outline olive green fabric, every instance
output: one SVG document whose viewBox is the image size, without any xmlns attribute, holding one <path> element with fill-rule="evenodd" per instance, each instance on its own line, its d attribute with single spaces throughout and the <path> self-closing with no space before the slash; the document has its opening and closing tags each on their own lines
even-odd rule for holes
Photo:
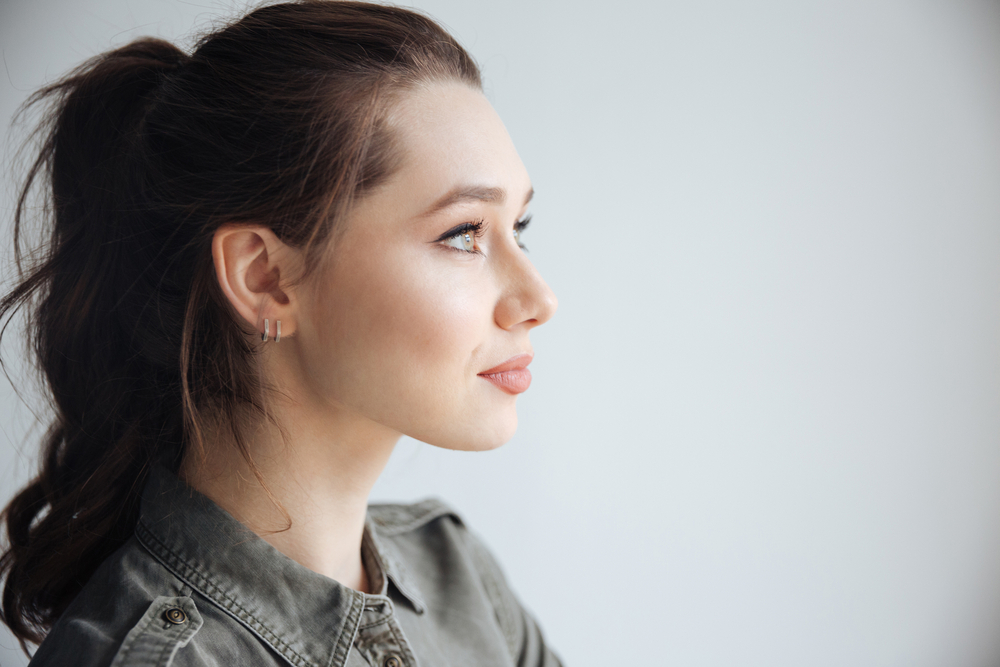
<svg viewBox="0 0 1000 667">
<path fill-rule="evenodd" d="M 291 561 L 211 501 L 165 469 L 156 468 L 144 490 L 141 513 L 134 537 L 102 564 L 35 653 L 31 666 L 130 667 L 245 666 L 344 667 L 558 667 L 560 663 L 544 642 L 538 626 L 514 597 L 494 559 L 451 509 L 436 499 L 409 505 L 370 505 L 361 552 L 375 595 L 358 592 Z"/>
</svg>

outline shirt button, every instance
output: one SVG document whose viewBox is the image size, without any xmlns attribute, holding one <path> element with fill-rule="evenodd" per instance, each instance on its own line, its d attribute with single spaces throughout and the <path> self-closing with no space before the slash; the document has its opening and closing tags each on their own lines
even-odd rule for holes
<svg viewBox="0 0 1000 667">
<path fill-rule="evenodd" d="M 186 622 L 187 618 L 186 614 L 182 609 L 174 607 L 175 608 L 170 608 L 165 611 L 164 615 L 167 621 L 174 624 L 182 624 Z"/>
<path fill-rule="evenodd" d="M 402 667 L 402 662 L 400 658 L 395 655 L 391 655 L 384 660 L 383 667 Z"/>
</svg>

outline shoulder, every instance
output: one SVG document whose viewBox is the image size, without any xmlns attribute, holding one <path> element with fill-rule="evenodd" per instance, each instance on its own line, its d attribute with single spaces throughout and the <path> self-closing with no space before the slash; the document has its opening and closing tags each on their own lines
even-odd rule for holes
<svg viewBox="0 0 1000 667">
<path fill-rule="evenodd" d="M 143 665 L 154 667 L 171 664 L 178 649 L 186 645 L 202 626 L 202 618 L 189 587 L 153 559 L 133 537 L 100 566 L 48 634 L 29 663 L 33 667 L 93 667 Z"/>
</svg>

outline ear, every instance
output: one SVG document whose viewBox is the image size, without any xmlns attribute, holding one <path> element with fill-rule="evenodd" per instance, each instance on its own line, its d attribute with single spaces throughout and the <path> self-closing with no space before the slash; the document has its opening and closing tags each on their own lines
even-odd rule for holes
<svg viewBox="0 0 1000 667">
<path fill-rule="evenodd" d="M 282 338 L 295 334 L 297 305 L 292 285 L 300 267 L 300 252 L 284 243 L 268 228 L 263 226 L 226 224 L 215 231 L 212 243 L 212 254 L 217 277 L 222 290 L 238 314 L 258 333 L 264 332 L 264 319 L 268 318 L 271 338 L 276 334 L 276 321 L 281 320 Z"/>
</svg>

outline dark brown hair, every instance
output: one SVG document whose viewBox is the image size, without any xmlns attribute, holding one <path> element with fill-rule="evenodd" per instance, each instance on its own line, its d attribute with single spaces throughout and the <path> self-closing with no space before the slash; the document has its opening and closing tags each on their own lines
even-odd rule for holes
<svg viewBox="0 0 1000 667">
<path fill-rule="evenodd" d="M 245 438 L 239 425 L 247 415 L 268 418 L 255 358 L 260 343 L 234 313 L 217 284 L 211 256 L 212 233 L 224 222 L 267 224 L 283 242 L 306 249 L 307 266 L 313 266 L 353 199 L 384 181 L 397 163 L 386 119 L 393 96 L 426 80 L 455 80 L 480 88 L 479 70 L 468 54 L 435 22 L 410 10 L 356 2 L 308 0 L 263 7 L 201 39 L 191 55 L 160 39 L 141 39 L 91 60 L 31 97 L 21 112 L 42 105 L 46 112 L 34 135 L 40 147 L 24 181 L 15 213 L 15 252 L 22 280 L 0 302 L 0 319 L 27 305 L 29 344 L 51 398 L 53 419 L 43 443 L 39 474 L 4 509 L 8 546 L 0 558 L 0 576 L 5 576 L 1 618 L 22 641 L 38 643 L 101 562 L 133 535 L 140 493 L 152 462 L 161 461 L 176 468 L 187 447 L 201 446 L 206 422 L 223 427 L 246 457 Z M 36 194 L 46 201 L 42 245 L 25 249 L 28 204 Z"/>
</svg>

